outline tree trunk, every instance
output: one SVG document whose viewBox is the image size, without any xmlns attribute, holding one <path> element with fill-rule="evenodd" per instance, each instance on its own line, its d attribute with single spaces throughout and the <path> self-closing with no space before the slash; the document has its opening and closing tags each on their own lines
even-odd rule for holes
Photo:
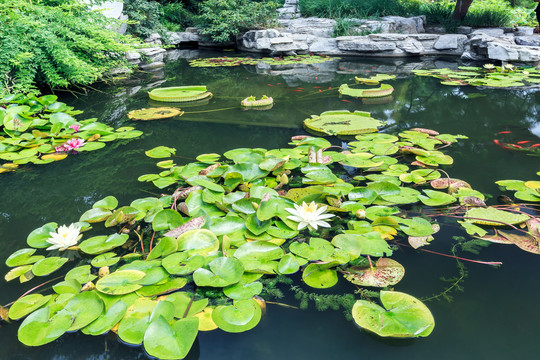
<svg viewBox="0 0 540 360">
<path fill-rule="evenodd" d="M 471 4 L 472 4 L 473 0 L 457 0 L 455 8 L 452 16 L 452 20 L 458 21 L 462 21 L 465 17 Z"/>
</svg>

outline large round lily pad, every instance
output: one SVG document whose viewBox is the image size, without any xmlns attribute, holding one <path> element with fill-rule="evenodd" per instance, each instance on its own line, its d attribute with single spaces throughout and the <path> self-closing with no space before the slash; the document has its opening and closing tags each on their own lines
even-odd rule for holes
<svg viewBox="0 0 540 360">
<path fill-rule="evenodd" d="M 361 111 L 350 112 L 345 110 L 331 111 L 324 112 L 317 116 L 312 114 L 312 118 L 304 120 L 304 125 L 308 130 L 329 135 L 356 135 L 366 133 L 370 133 L 378 131 L 378 128 L 384 125 L 384 122 L 370 117 L 370 113 Z"/>
<path fill-rule="evenodd" d="M 355 321 L 359 326 L 380 336 L 387 337 L 424 337 L 429 335 L 433 331 L 435 324 L 433 317 L 430 311 L 421 301 L 410 295 L 401 292 L 385 291 L 380 291 L 380 300 L 384 308 L 374 303 L 363 300 L 358 300 L 354 305 L 352 311 L 352 315 Z"/>
<path fill-rule="evenodd" d="M 227 332 L 236 333 L 247 331 L 255 327 L 259 322 L 261 318 L 262 312 L 260 307 L 256 301 L 252 299 L 247 300 L 240 300 L 234 301 L 234 304 L 229 306 L 217 306 L 212 313 L 212 319 L 219 328 Z"/>
<path fill-rule="evenodd" d="M 52 342 L 61 336 L 69 329 L 72 320 L 70 316 L 66 314 L 50 317 L 51 312 L 49 307 L 45 307 L 30 314 L 22 323 L 18 331 L 18 339 L 24 344 L 28 346 L 40 346 Z"/>
<path fill-rule="evenodd" d="M 366 266 L 368 267 L 363 267 L 353 266 L 346 270 L 350 273 L 344 276 L 346 279 L 354 284 L 362 286 L 384 287 L 397 284 L 403 277 L 405 273 L 404 267 L 396 261 L 388 258 L 379 258 L 374 267 Z"/>
<path fill-rule="evenodd" d="M 128 118 L 132 120 L 154 120 L 170 118 L 183 115 L 184 112 L 177 108 L 169 107 L 160 107 L 156 108 L 147 108 L 130 111 L 127 115 Z"/>
<path fill-rule="evenodd" d="M 339 88 L 339 92 L 341 95 L 345 95 L 357 98 L 370 98 L 383 97 L 391 95 L 394 91 L 394 89 L 391 85 L 387 84 L 381 84 L 380 88 L 371 89 L 373 88 L 365 89 L 351 88 L 346 84 L 342 84 Z"/>
<path fill-rule="evenodd" d="M 146 351 L 149 355 L 161 359 L 182 359 L 187 356 L 197 336 L 199 324 L 199 320 L 196 316 L 175 321 L 171 324 L 160 315 L 149 325 L 144 334 L 143 344 Z"/>
<path fill-rule="evenodd" d="M 40 294 L 31 294 L 23 297 L 15 301 L 15 303 L 10 307 L 9 312 L 9 318 L 13 320 L 17 320 L 29 314 L 38 309 L 47 303 L 51 299 L 51 295 L 44 296 Z"/>
<path fill-rule="evenodd" d="M 105 276 L 97 281 L 96 286 L 97 290 L 103 293 L 111 295 L 121 295 L 136 291 L 143 286 L 137 283 L 139 281 L 146 276 L 145 272 L 137 270 L 120 270 Z"/>
<path fill-rule="evenodd" d="M 307 285 L 314 288 L 329 288 L 337 284 L 338 280 L 337 273 L 335 269 L 330 269 L 324 265 L 312 263 L 305 267 L 302 278 Z"/>
<path fill-rule="evenodd" d="M 173 87 L 161 88 L 155 89 L 149 92 L 149 98 L 156 101 L 169 102 L 186 102 L 195 101 L 207 98 L 212 96 L 212 93 L 208 92 L 206 86 L 179 86 L 177 87 Z"/>
<path fill-rule="evenodd" d="M 118 301 L 112 305 L 105 314 L 101 315 L 97 319 L 81 330 L 84 334 L 91 335 L 100 335 L 105 333 L 111 330 L 115 325 L 119 323 L 126 313 L 127 309 L 126 303 L 122 301 Z"/>
<path fill-rule="evenodd" d="M 240 260 L 233 258 L 220 257 L 213 260 L 209 263 L 209 270 L 202 268 L 196 270 L 193 274 L 193 279 L 196 285 L 199 286 L 224 287 L 236 283 L 241 279 L 244 269 Z"/>
</svg>

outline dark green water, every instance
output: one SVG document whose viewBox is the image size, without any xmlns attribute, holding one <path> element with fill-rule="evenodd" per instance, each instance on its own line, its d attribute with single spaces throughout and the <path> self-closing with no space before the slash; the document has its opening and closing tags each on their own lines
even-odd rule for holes
<svg viewBox="0 0 540 360">
<path fill-rule="evenodd" d="M 396 132 L 413 127 L 432 128 L 442 133 L 461 134 L 470 137 L 447 150 L 455 164 L 445 168 L 451 176 L 466 180 L 477 190 L 496 196 L 501 193 L 493 182 L 500 179 L 535 179 L 540 167 L 540 158 L 505 150 L 495 145 L 493 139 L 540 142 L 540 89 L 513 90 L 462 88 L 439 85 L 436 79 L 414 77 L 409 69 L 434 67 L 434 63 L 346 59 L 311 66 L 267 69 L 250 66 L 230 68 L 190 68 L 182 57 L 162 70 L 141 74 L 78 96 L 63 94 L 62 100 L 85 112 L 80 119 L 94 117 L 116 127 L 130 124 L 145 132 L 142 138 L 110 144 L 100 150 L 69 157 L 61 162 L 42 166 L 29 166 L 18 172 L 0 176 L 2 199 L 0 203 L 0 271 L 5 275 L 4 259 L 15 250 L 24 247 L 27 233 L 47 222 L 72 223 L 96 201 L 108 195 L 115 195 L 123 205 L 134 199 L 160 193 L 151 184 L 137 182 L 137 176 L 155 172 L 155 160 L 144 156 L 144 151 L 160 145 L 177 148 L 178 162 L 191 160 L 201 153 L 220 153 L 239 147 L 285 148 L 291 136 L 303 134 L 302 121 L 312 114 L 341 109 L 370 111 L 375 118 L 389 121 L 388 132 Z M 540 257 L 510 246 L 492 245 L 477 255 L 464 253 L 466 257 L 504 263 L 499 269 L 467 262 L 468 278 L 463 282 L 464 292 L 454 294 L 454 302 L 427 302 L 436 320 L 435 330 L 429 338 L 410 340 L 383 339 L 363 333 L 339 311 L 318 312 L 313 309 L 302 311 L 269 305 L 266 316 L 254 330 L 239 334 L 228 334 L 219 330 L 200 334 L 188 359 L 325 359 L 330 358 L 481 359 L 534 358 L 540 347 L 538 340 L 540 291 L 537 278 L 540 271 Z M 17 324 L 0 327 L 0 359 L 116 359 L 146 359 L 142 349 L 119 344 L 115 335 L 92 337 L 78 333 L 65 335 L 54 343 L 38 348 L 27 348 L 16 341 Z M 125 115 L 128 111 L 149 106 L 146 92 L 153 87 L 205 84 L 215 94 L 208 104 L 183 108 L 186 113 L 180 119 L 131 123 Z M 446 285 L 440 278 L 457 276 L 456 262 L 451 259 L 403 248 L 394 255 L 406 268 L 406 277 L 394 288 L 420 298 L 442 291 Z M 385 104 L 364 105 L 360 100 L 337 97 L 337 87 L 343 83 L 354 83 L 354 75 L 364 77 L 375 73 L 396 73 L 394 100 Z M 250 95 L 274 97 L 275 105 L 270 111 L 241 111 L 239 101 Z M 7 304 L 38 282 L 22 285 L 1 280 L 0 285 L 0 304 Z M 437 234 L 431 250 L 448 253 L 453 243 L 452 236 L 464 234 L 448 230 Z M 347 283 L 341 280 L 337 287 L 327 291 L 341 293 L 355 290 Z M 191 50 L 178 53 L 183 57 L 199 56 Z M 283 302 L 298 305 L 290 294 Z M 501 136 L 500 131 L 512 132 Z"/>
</svg>

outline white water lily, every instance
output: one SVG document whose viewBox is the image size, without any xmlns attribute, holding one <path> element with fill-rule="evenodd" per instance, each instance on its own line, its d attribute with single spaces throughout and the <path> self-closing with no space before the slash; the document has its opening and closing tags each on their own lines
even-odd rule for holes
<svg viewBox="0 0 540 360">
<path fill-rule="evenodd" d="M 80 235 L 80 228 L 73 224 L 68 226 L 63 225 L 59 227 L 56 232 L 51 232 L 49 233 L 51 237 L 45 240 L 53 246 L 48 247 L 47 250 L 57 250 L 61 251 L 65 250 L 70 247 L 76 245 L 79 240 L 81 239 L 82 235 Z"/>
<path fill-rule="evenodd" d="M 323 227 L 330 227 L 330 224 L 323 220 L 330 218 L 334 216 L 333 214 L 323 214 L 326 210 L 328 206 L 322 206 L 317 209 L 317 205 L 314 201 L 307 205 L 304 201 L 301 206 L 294 204 L 295 209 L 291 208 L 284 209 L 293 215 L 286 217 L 289 219 L 299 223 L 297 230 L 301 230 L 307 226 L 316 230 L 318 226 Z"/>
</svg>

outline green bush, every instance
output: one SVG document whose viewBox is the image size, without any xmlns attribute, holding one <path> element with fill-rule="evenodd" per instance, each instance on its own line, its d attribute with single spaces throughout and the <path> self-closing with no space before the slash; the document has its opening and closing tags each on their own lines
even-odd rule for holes
<svg viewBox="0 0 540 360">
<path fill-rule="evenodd" d="M 343 18 L 352 17 L 359 18 L 376 17 L 392 15 L 403 16 L 409 16 L 418 13 L 418 9 L 420 4 L 420 0 L 388 0 L 384 1 L 378 0 L 300 0 L 299 4 L 301 12 L 304 16 L 312 16 L 330 18 Z"/>
<path fill-rule="evenodd" d="M 263 28 L 275 21 L 277 15 L 276 11 L 278 4 L 273 1 L 226 0 L 204 0 L 201 4 L 198 11 L 199 15 L 195 17 L 196 25 L 200 27 L 203 34 L 209 35 L 212 40 L 218 42 L 225 42 L 231 40 L 238 34 L 244 31 L 251 29 Z"/>
<path fill-rule="evenodd" d="M 181 2 L 176 3 L 171 3 L 163 5 L 163 14 L 161 20 L 162 25 L 169 31 L 181 31 L 192 24 L 193 18 L 193 14 L 187 10 Z"/>
<path fill-rule="evenodd" d="M 75 84 L 83 85 L 92 83 L 101 78 L 105 72 L 126 63 L 124 53 L 132 48 L 133 38 L 120 35 L 105 27 L 115 25 L 113 21 L 107 19 L 98 12 L 90 11 L 87 5 L 76 0 L 36 0 L 32 2 L 24 0 L 4 0 L 0 10 L 0 93 L 21 91 L 38 93 L 37 86 L 46 85 L 52 88 L 69 86 Z"/>
<path fill-rule="evenodd" d="M 464 20 L 464 24 L 475 27 L 479 27 L 490 26 L 490 27 L 505 26 L 511 25 L 510 21 L 511 17 L 512 8 L 507 1 L 495 0 L 484 0 L 480 1 L 478 0 L 473 2 Z"/>
<path fill-rule="evenodd" d="M 162 5 L 156 1 L 140 0 L 124 0 L 124 8 L 123 12 L 129 17 L 129 21 L 127 31 L 129 33 L 142 38 L 145 38 L 156 32 L 162 35 L 164 34 L 165 30 L 160 21 L 163 15 Z"/>
</svg>

